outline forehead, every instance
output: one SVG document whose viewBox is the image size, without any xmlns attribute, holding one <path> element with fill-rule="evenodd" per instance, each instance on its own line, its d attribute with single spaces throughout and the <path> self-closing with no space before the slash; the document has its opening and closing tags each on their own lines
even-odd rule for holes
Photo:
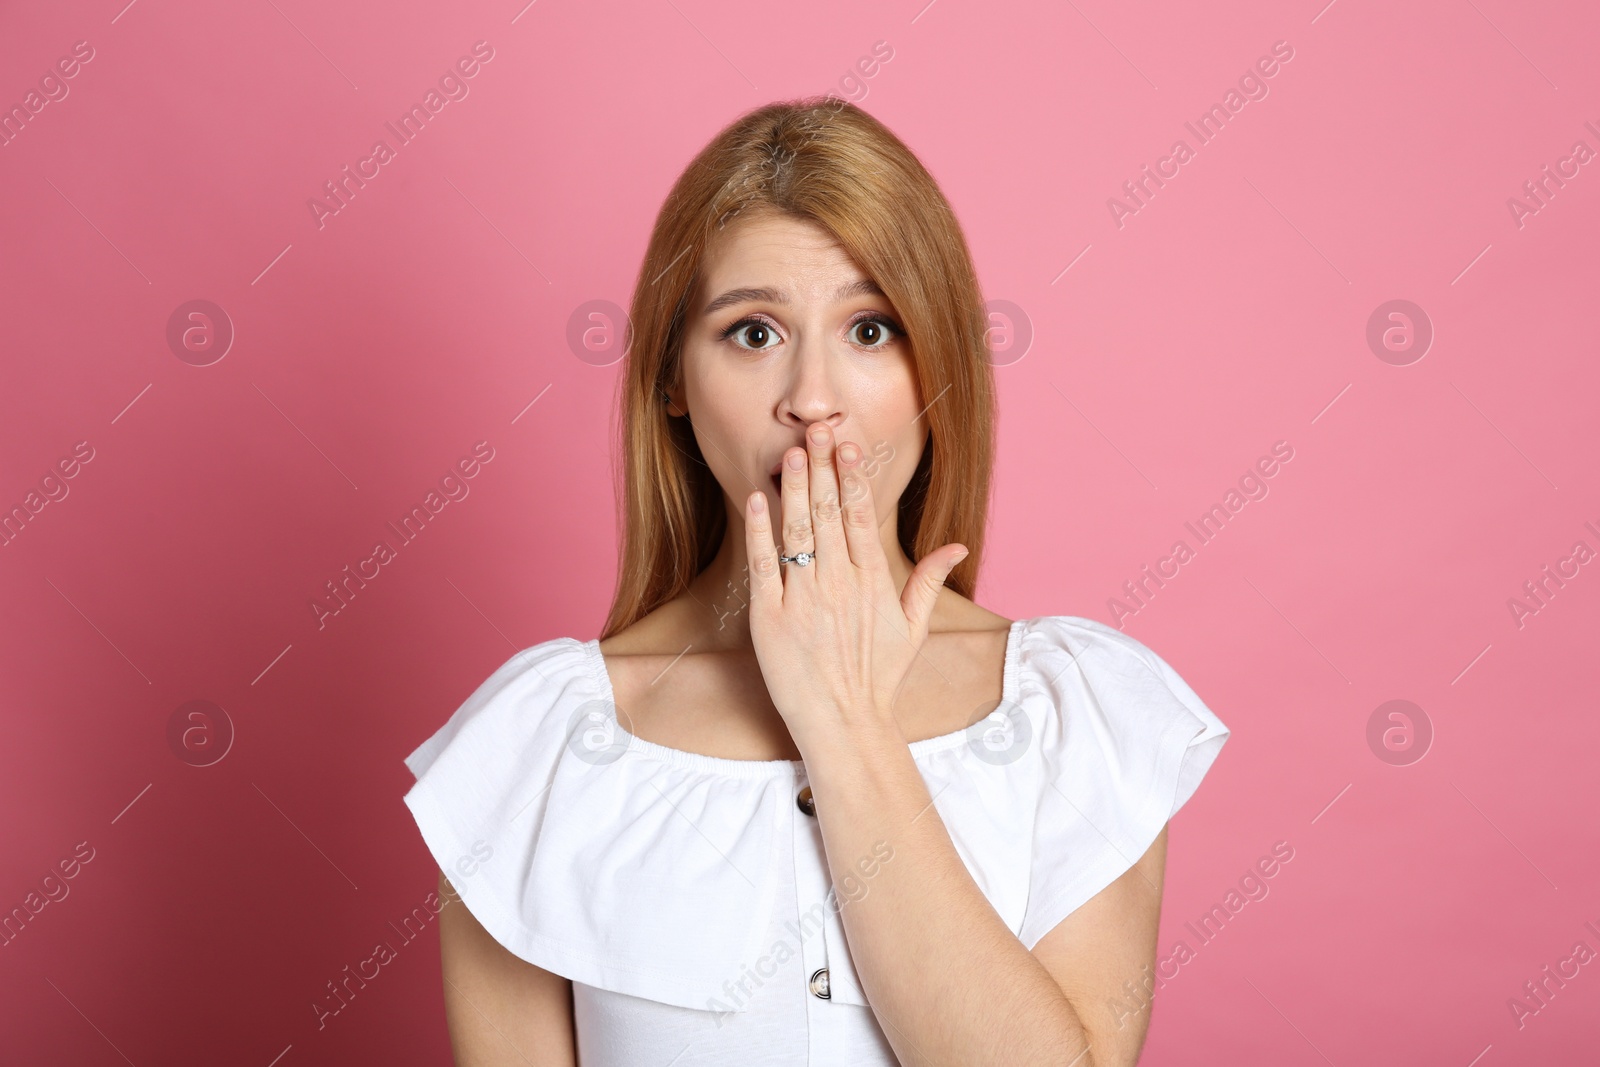
<svg viewBox="0 0 1600 1067">
<path fill-rule="evenodd" d="M 694 304 L 701 308 L 711 296 L 732 288 L 770 286 L 791 292 L 801 299 L 829 297 L 843 283 L 866 277 L 839 242 L 827 230 L 808 220 L 770 213 L 738 218 L 716 234 L 707 247 Z"/>
</svg>

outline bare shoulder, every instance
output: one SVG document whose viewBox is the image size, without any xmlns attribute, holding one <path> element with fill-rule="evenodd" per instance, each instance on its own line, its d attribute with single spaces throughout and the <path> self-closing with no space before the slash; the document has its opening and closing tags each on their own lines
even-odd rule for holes
<svg viewBox="0 0 1600 1067">
<path fill-rule="evenodd" d="M 598 643 L 623 725 L 629 728 L 629 720 L 646 710 L 644 701 L 664 689 L 653 684 L 669 664 L 693 649 L 696 643 L 691 631 L 692 620 L 683 607 L 683 596 L 659 606 L 643 617 Z"/>
<path fill-rule="evenodd" d="M 653 743 L 720 758 L 754 760 L 795 759 L 799 755 L 766 687 L 759 663 L 751 648 L 729 648 L 720 640 L 715 613 L 686 594 L 666 603 L 599 644 L 612 689 L 618 723 L 628 732 Z"/>
<path fill-rule="evenodd" d="M 600 651 L 607 656 L 646 655 L 659 652 L 684 633 L 690 620 L 684 606 L 686 597 L 678 597 L 659 606 L 640 619 L 600 642 Z"/>
<path fill-rule="evenodd" d="M 895 707 L 909 740 L 939 736 L 968 727 L 978 719 L 992 712 L 1004 695 L 1004 673 L 1012 621 L 946 588 L 940 592 L 923 650 L 911 666 Z"/>
<path fill-rule="evenodd" d="M 941 590 L 930 625 L 926 645 L 956 665 L 986 676 L 996 664 L 1002 664 L 1013 620 L 991 611 L 953 591 Z"/>
<path fill-rule="evenodd" d="M 969 599 L 949 589 L 942 589 L 936 604 L 934 619 L 930 626 L 930 633 L 946 631 L 953 632 L 1006 632 L 1013 624 L 1013 620 L 989 610 Z"/>
</svg>

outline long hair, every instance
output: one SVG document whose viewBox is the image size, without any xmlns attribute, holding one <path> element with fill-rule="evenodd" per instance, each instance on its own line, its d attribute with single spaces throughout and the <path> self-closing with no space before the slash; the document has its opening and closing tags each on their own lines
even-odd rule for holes
<svg viewBox="0 0 1600 1067">
<path fill-rule="evenodd" d="M 612 454 L 622 456 L 621 481 L 614 486 L 623 520 L 616 591 L 601 638 L 606 639 L 682 593 L 717 553 L 728 525 L 722 489 L 706 464 L 687 420 L 668 416 L 662 390 L 678 385 L 685 319 L 709 240 L 740 214 L 775 212 L 814 223 L 834 237 L 864 273 L 879 285 L 902 324 L 914 361 L 916 382 L 930 431 L 921 459 L 898 503 L 898 540 L 913 564 L 934 548 L 957 541 L 970 550 L 944 584 L 970 599 L 982 558 L 994 449 L 994 383 L 986 346 L 987 318 L 967 245 L 949 204 L 924 166 L 888 128 L 861 108 L 831 95 L 765 105 L 740 117 L 716 136 L 679 176 L 657 217 L 633 293 L 624 372 L 619 382 L 619 437 Z"/>
</svg>

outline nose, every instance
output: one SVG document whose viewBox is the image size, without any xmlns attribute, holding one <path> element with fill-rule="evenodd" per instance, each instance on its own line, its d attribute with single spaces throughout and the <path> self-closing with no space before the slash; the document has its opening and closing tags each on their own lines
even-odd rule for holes
<svg viewBox="0 0 1600 1067">
<path fill-rule="evenodd" d="M 817 422 L 826 422 L 835 430 L 845 417 L 844 402 L 833 372 L 832 356 L 824 343 L 813 340 L 797 344 L 789 382 L 781 402 L 779 416 L 786 424 L 802 430 Z"/>
</svg>

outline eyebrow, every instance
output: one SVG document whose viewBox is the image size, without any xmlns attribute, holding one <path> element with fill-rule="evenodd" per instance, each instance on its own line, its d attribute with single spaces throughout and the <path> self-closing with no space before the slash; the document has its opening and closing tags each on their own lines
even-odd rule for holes
<svg viewBox="0 0 1600 1067">
<path fill-rule="evenodd" d="M 790 303 L 788 294 L 781 290 L 764 287 L 754 288 L 737 288 L 725 292 L 710 302 L 703 311 L 702 316 L 709 316 L 728 307 L 741 303 L 761 301 L 785 305 Z M 867 295 L 885 296 L 881 288 L 871 279 L 860 279 L 841 288 L 834 296 L 835 303 L 858 296 Z"/>
</svg>

